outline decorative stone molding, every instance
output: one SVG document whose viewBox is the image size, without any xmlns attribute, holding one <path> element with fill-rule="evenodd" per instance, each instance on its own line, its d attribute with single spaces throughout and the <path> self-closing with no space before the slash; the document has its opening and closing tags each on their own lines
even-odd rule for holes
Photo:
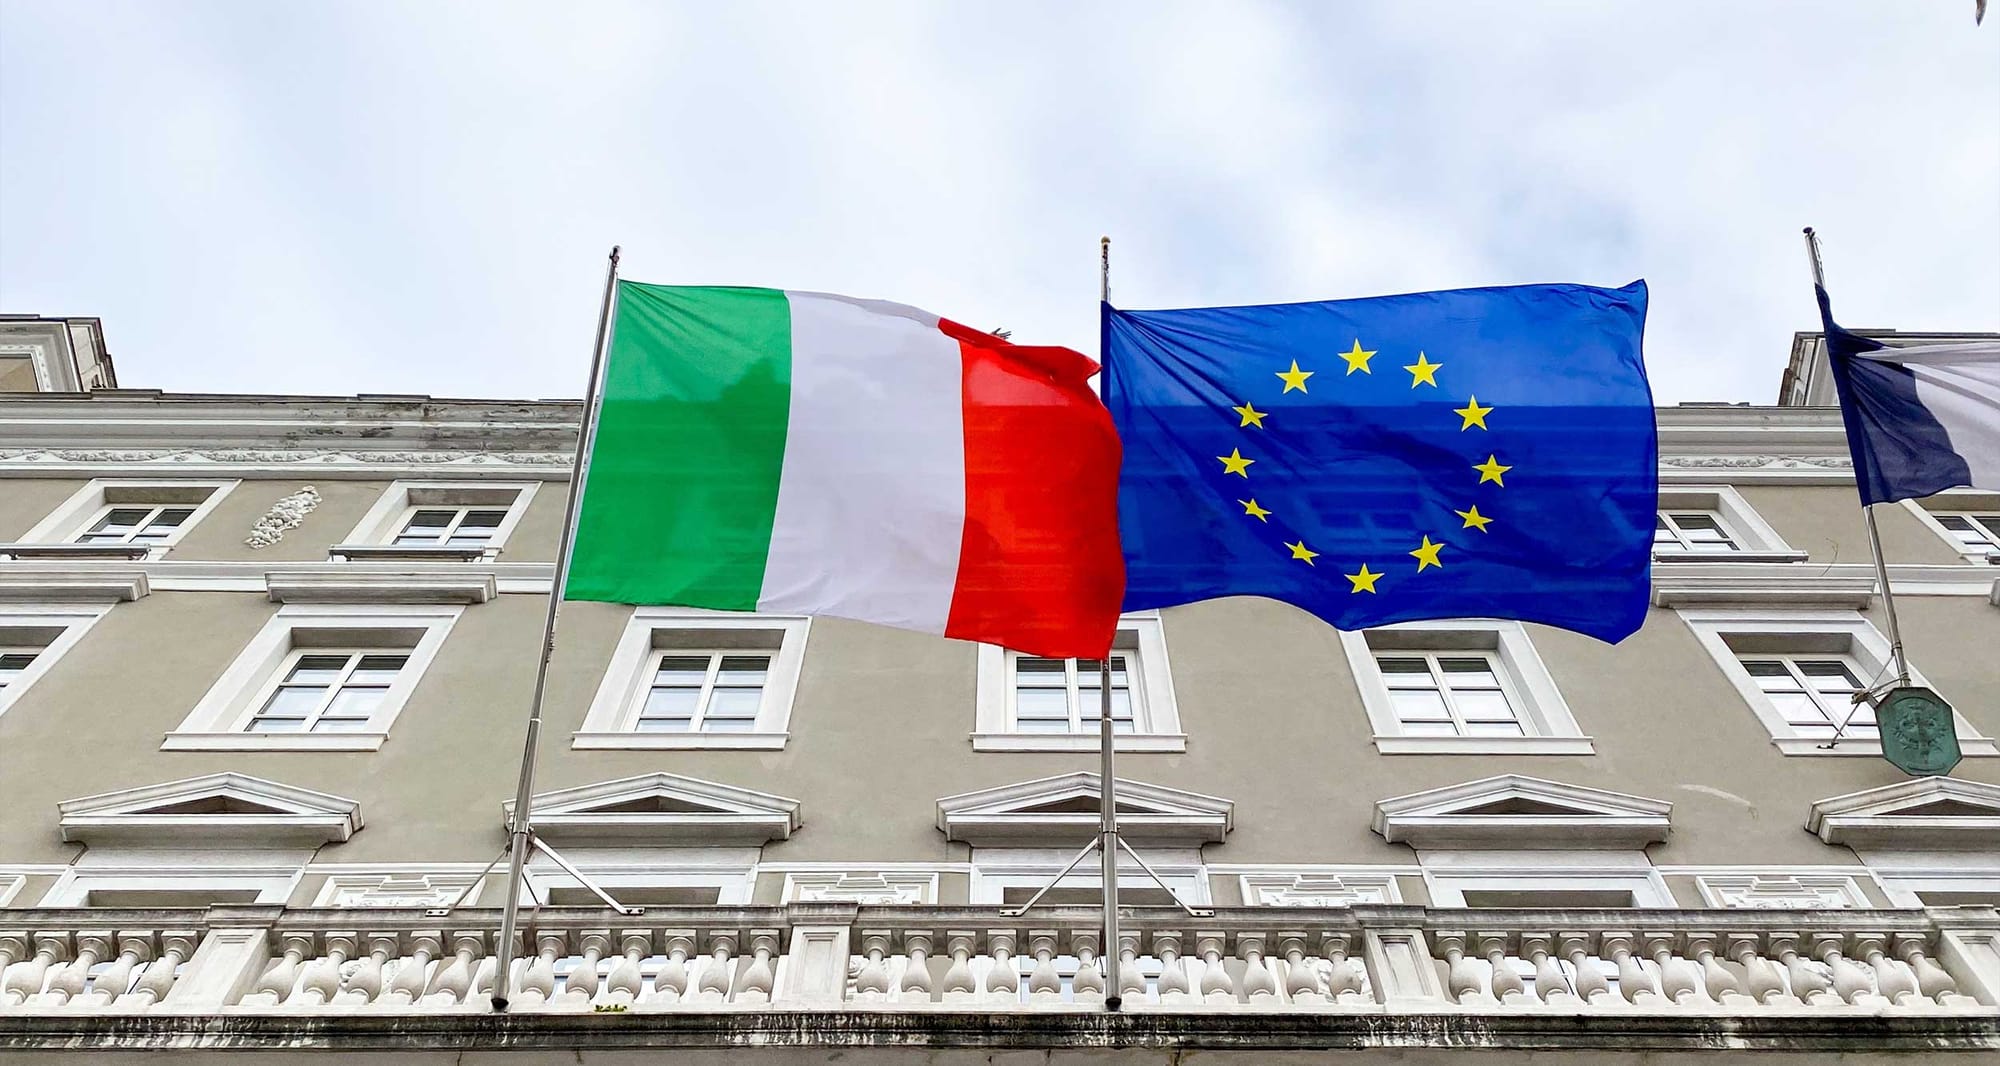
<svg viewBox="0 0 2000 1066">
<path fill-rule="evenodd" d="M 1658 565 L 1654 571 L 1653 605 L 1664 608 L 1723 607 L 1769 607 L 1866 609 L 1875 593 L 1875 580 L 1870 574 L 1820 574 L 1718 573 L 1713 570 L 1725 563 Z M 1701 566 L 1704 573 L 1676 572 L 1676 565 Z"/>
<path fill-rule="evenodd" d="M 314 906 L 342 908 L 382 908 L 443 907 L 451 903 L 480 877 L 476 874 L 394 874 L 350 874 L 329 875 L 320 890 Z"/>
<path fill-rule="evenodd" d="M 293 845 L 310 846 L 345 841 L 363 826 L 358 801 L 233 772 L 218 773 L 59 802 L 58 807 L 62 839 L 71 842 L 141 846 Z"/>
<path fill-rule="evenodd" d="M 1805 828 L 1830 844 L 1841 844 L 1853 847 L 1904 850 L 1967 849 L 1991 850 L 2000 839 L 2000 785 L 1933 775 L 1814 801 L 1809 810 Z"/>
<path fill-rule="evenodd" d="M 1623 793 L 1509 774 L 1377 801 L 1372 828 L 1390 842 L 1402 842 L 1421 849 L 1636 849 L 1668 839 L 1671 803 Z"/>
<path fill-rule="evenodd" d="M 800 826 L 800 801 L 730 785 L 662 772 L 539 794 L 533 798 L 532 823 L 539 834 L 551 840 L 700 845 L 757 845 L 788 838 Z M 509 824 L 513 821 L 514 804 L 510 799 L 502 807 Z"/>
<path fill-rule="evenodd" d="M 1291 873 L 1273 872 L 1269 873 L 1247 873 L 1239 876 L 1243 902 L 1247 906 L 1306 907 L 1344 907 L 1365 904 L 1393 904 L 1402 902 L 1392 874 L 1371 874 Z"/>
<path fill-rule="evenodd" d="M 1852 461 L 1848 455 L 1664 455 L 1659 458 L 1662 466 L 1679 469 L 1749 470 L 1780 470 L 1797 469 L 1852 470 Z"/>
<path fill-rule="evenodd" d="M 488 602 L 497 594 L 497 576 L 489 570 L 378 572 L 336 572 L 318 571 L 270 572 L 265 578 L 270 600 L 282 603 L 433 604 L 476 604 Z"/>
<path fill-rule="evenodd" d="M 1100 826 L 1101 780 L 1097 773 L 1080 771 L 941 798 L 937 803 L 937 826 L 951 840 L 983 846 L 1041 843 L 1087 837 Z M 1120 831 L 1129 840 L 1188 844 L 1221 843 L 1233 826 L 1233 801 L 1160 785 L 1118 778 L 1117 808 Z"/>
<path fill-rule="evenodd" d="M 133 602 L 150 594 L 149 576 L 141 569 L 116 566 L 95 567 L 84 564 L 66 565 L 16 562 L 0 568 L 0 602 L 90 603 Z"/>
<path fill-rule="evenodd" d="M 1844 874 L 1730 874 L 1714 873 L 1697 876 L 1697 885 L 1705 901 L 1712 905 L 1734 909 L 1765 909 L 1814 910 L 1863 908 L 1869 904 L 1852 876 Z"/>
<path fill-rule="evenodd" d="M 937 874 L 930 872 L 893 872 L 856 870 L 844 872 L 790 872 L 786 874 L 783 895 L 784 902 L 841 902 L 865 905 L 927 905 L 936 903 Z"/>
<path fill-rule="evenodd" d="M 321 502 L 321 497 L 314 486 L 308 485 L 278 500 L 255 523 L 244 543 L 253 549 L 270 547 L 280 542 L 285 532 L 298 526 Z"/>
<path fill-rule="evenodd" d="M 361 464 L 388 466 L 494 465 L 568 467 L 575 461 L 572 453 L 534 452 L 500 452 L 475 450 L 421 451 L 379 451 L 310 449 L 66 449 L 17 448 L 0 450 L 0 463 L 53 464 L 98 464 L 275 465 L 279 466 Z"/>
</svg>

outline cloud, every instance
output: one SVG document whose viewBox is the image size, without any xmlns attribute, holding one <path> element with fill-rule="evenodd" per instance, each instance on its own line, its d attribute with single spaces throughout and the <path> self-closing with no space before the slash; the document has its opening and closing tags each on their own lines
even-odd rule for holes
<svg viewBox="0 0 2000 1066">
<path fill-rule="evenodd" d="M 1813 327 L 1798 227 L 1821 227 L 1838 305 L 1853 324 L 1921 329 L 2000 329 L 2000 35 L 1970 27 L 1954 5 L 1804 4 L 931 4 L 39 4 L 12 0 L 0 36 L 0 307 L 102 316 L 124 381 L 181 390 L 573 395 L 580 389 L 606 248 L 625 244 L 628 276 L 657 281 L 768 284 L 895 298 L 1030 339 L 1095 350 L 1096 237 L 1114 236 L 1114 299 L 1131 307 L 1260 302 L 1547 280 L 1653 283 L 1648 355 L 1661 399 L 1770 400 L 1793 330 Z"/>
</svg>

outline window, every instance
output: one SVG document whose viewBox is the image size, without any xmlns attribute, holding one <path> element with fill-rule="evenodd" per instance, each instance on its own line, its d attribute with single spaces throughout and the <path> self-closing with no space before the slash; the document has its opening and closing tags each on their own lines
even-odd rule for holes
<svg viewBox="0 0 2000 1066">
<path fill-rule="evenodd" d="M 1953 489 L 1922 500 L 1906 500 L 1903 505 L 1956 552 L 1964 562 L 2000 565 L 2000 491 Z"/>
<path fill-rule="evenodd" d="M 53 604 L 45 606 L 10 606 L 0 613 L 0 714 L 4 714 L 13 703 L 27 693 L 32 685 L 55 665 L 110 608 L 106 605 Z"/>
<path fill-rule="evenodd" d="M 1651 908 L 1676 906 L 1663 878 L 1642 851 L 1594 853 L 1585 864 L 1572 852 L 1455 853 L 1447 851 L 1423 853 L 1424 877 L 1434 907 L 1569 908 Z"/>
<path fill-rule="evenodd" d="M 987 645 L 979 650 L 979 680 L 973 740 L 975 750 L 1012 751 L 1094 751 L 1098 748 L 1103 700 L 1101 659 L 1045 659 Z M 1184 752 L 1186 745 L 1173 695 L 1163 634 L 1157 617 L 1135 617 L 1122 620 L 1110 658 L 1113 731 L 1120 751 Z"/>
<path fill-rule="evenodd" d="M 1590 738 L 1583 736 L 1522 625 L 1511 621 L 1456 621 L 1412 623 L 1339 635 L 1375 734 L 1376 747 L 1384 754 L 1441 753 L 1590 754 L 1593 750 Z"/>
<path fill-rule="evenodd" d="M 808 629 L 806 619 L 702 615 L 673 608 L 636 608 L 573 744 L 576 748 L 709 748 L 780 749 L 784 746 Z"/>
<path fill-rule="evenodd" d="M 269 621 L 163 745 L 170 750 L 290 749 L 295 750 L 373 750 L 379 748 L 463 608 L 445 605 L 407 605 L 287 604 Z"/>
<path fill-rule="evenodd" d="M 21 538 L 23 543 L 6 548 L 8 554 L 27 555 L 33 546 L 37 555 L 64 556 L 107 554 L 140 558 L 159 558 L 198 524 L 237 485 L 236 481 L 119 480 L 99 479 L 86 484 Z"/>
<path fill-rule="evenodd" d="M 1805 561 L 1806 553 L 1795 551 L 1763 520 L 1738 491 L 1729 486 L 1686 488 L 1661 487 L 1653 543 L 1654 558 L 1661 562 L 1727 561 L 1732 562 L 1782 562 Z"/>
<path fill-rule="evenodd" d="M 2000 552 L 2000 513 L 1947 512 L 1934 515 L 1938 522 L 1959 544 L 1963 552 L 1990 558 Z"/>
<path fill-rule="evenodd" d="M 1789 755 L 1880 755 L 1881 749 L 1871 705 L 1853 703 L 1853 696 L 1893 677 L 1888 641 L 1856 611 L 1747 610 L 1743 609 L 1682 609 L 1681 616 L 1772 737 L 1773 745 Z M 1956 720 L 1961 749 L 1967 757 L 2000 754 L 1993 741 L 1980 735 L 1961 715 Z M 1929 685 L 1912 666 L 1912 684 Z"/>
<path fill-rule="evenodd" d="M 1731 536 L 1720 515 L 1711 511 L 1660 511 L 1657 515 L 1654 536 L 1654 552 L 1688 552 L 1711 553 L 1740 551 L 1742 547 Z"/>
<path fill-rule="evenodd" d="M 534 495 L 537 483 L 449 482 L 398 482 L 393 483 L 348 536 L 331 550 L 333 557 L 346 559 L 409 558 L 488 559 L 498 557 Z"/>
<path fill-rule="evenodd" d="M 627 906 L 741 906 L 751 902 L 757 871 L 758 849 L 730 847 L 696 848 L 644 848 L 564 847 L 564 853 L 581 873 Z M 603 906 L 600 898 L 571 874 L 538 852 L 529 860 L 519 898 L 528 904 Z"/>
<path fill-rule="evenodd" d="M 1074 855 L 1073 849 L 974 847 L 971 852 L 972 871 L 968 900 L 974 905 L 1021 906 L 1052 881 Z M 1174 906 L 1173 895 L 1191 906 L 1204 907 L 1212 904 L 1208 874 L 1198 847 L 1147 846 L 1141 849 L 1146 861 L 1165 883 L 1165 889 L 1127 854 L 1120 857 L 1118 871 L 1120 902 L 1135 906 Z M 1095 860 L 1063 875 L 1028 915 L 1033 916 L 1045 905 L 1094 905 L 1103 899 L 1100 865 Z"/>
</svg>

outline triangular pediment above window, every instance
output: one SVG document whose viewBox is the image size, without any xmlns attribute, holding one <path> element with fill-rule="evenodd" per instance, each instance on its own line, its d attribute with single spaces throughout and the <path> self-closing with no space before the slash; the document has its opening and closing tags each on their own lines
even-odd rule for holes
<svg viewBox="0 0 2000 1066">
<path fill-rule="evenodd" d="M 1992 848 L 2000 836 L 2000 785 L 1945 777 L 1924 777 L 1819 800 L 1810 805 L 1806 828 L 1827 843 L 1878 849 L 1910 850 Z"/>
<path fill-rule="evenodd" d="M 57 804 L 63 840 L 96 845 L 110 844 L 161 847 L 209 847 L 240 844 L 314 846 L 348 840 L 362 825 L 358 801 L 237 773 L 225 772 L 65 801 Z"/>
<path fill-rule="evenodd" d="M 1668 838 L 1671 804 L 1646 797 L 1510 774 L 1423 791 L 1377 802 L 1372 827 L 1387 840 L 1426 849 L 1635 849 Z"/>
<path fill-rule="evenodd" d="M 937 802 L 937 825 L 950 840 L 983 846 L 1083 840 L 1100 827 L 1102 794 L 1100 775 L 1092 772 L 1076 772 L 945 797 Z M 1116 789 L 1116 807 L 1121 835 L 1129 840 L 1191 844 L 1220 843 L 1233 826 L 1233 801 L 1171 787 L 1119 778 Z"/>
<path fill-rule="evenodd" d="M 532 823 L 537 834 L 552 841 L 712 845 L 758 845 L 788 837 L 800 826 L 800 801 L 725 784 L 668 773 L 656 773 L 538 794 L 533 798 Z M 510 820 L 514 804 L 509 800 L 502 809 Z"/>
</svg>

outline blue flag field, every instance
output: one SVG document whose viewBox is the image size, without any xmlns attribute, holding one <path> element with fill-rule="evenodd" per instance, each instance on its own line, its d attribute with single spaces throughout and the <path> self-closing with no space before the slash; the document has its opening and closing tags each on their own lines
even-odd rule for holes
<svg viewBox="0 0 2000 1066">
<path fill-rule="evenodd" d="M 1124 444 L 1118 508 L 1127 569 L 1126 610 L 1143 610 L 1233 594 L 1275 597 L 1349 630 L 1423 619 L 1484 616 L 1544 623 L 1615 642 L 1639 628 L 1648 604 L 1658 465 L 1654 411 L 1641 353 L 1647 294 L 1643 281 L 1618 289 L 1561 284 L 1475 289 L 1296 304 L 1155 311 L 1102 310 L 1104 396 Z"/>
</svg>

